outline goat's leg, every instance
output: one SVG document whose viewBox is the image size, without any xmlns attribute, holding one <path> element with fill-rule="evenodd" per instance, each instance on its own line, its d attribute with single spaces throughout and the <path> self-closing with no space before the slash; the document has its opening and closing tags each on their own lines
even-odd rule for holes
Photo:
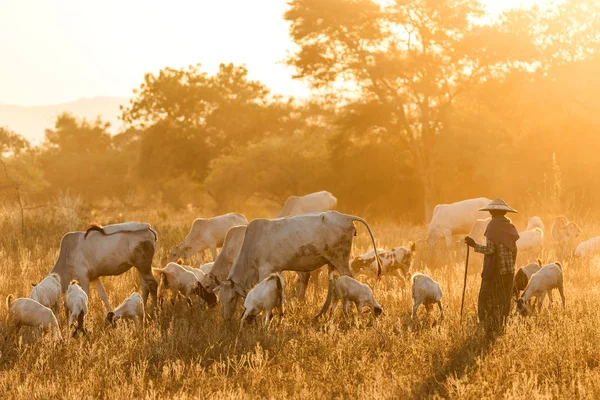
<svg viewBox="0 0 600 400">
<path fill-rule="evenodd" d="M 564 293 L 564 289 L 562 284 L 558 287 L 559 293 L 561 297 L 563 308 L 563 310 L 566 306 L 565 298 Z"/>
<path fill-rule="evenodd" d="M 417 313 L 418 307 L 423 303 L 420 301 L 416 301 L 413 303 L 412 316 L 412 320 L 417 319 Z"/>
</svg>

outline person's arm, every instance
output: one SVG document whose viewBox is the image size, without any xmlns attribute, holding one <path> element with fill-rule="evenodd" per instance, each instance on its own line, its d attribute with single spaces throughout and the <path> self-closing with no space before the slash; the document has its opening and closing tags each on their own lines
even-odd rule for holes
<svg viewBox="0 0 600 400">
<path fill-rule="evenodd" d="M 486 246 L 477 244 L 476 243 L 473 247 L 475 252 L 481 253 L 485 255 L 490 255 L 496 252 L 496 246 L 494 242 L 488 239 L 486 239 Z"/>
</svg>

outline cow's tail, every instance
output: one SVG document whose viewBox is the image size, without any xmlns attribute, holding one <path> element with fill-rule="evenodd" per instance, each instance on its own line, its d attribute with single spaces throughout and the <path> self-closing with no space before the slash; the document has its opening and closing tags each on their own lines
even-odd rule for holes
<svg viewBox="0 0 600 400">
<path fill-rule="evenodd" d="M 382 269 L 382 265 L 377 249 L 375 241 L 374 236 L 367 222 L 363 219 L 359 217 L 355 216 L 351 216 L 351 217 L 353 221 L 357 221 L 363 223 L 367 229 L 371 238 L 375 254 L 375 257 L 377 261 L 377 278 L 379 279 L 381 275 Z"/>
<path fill-rule="evenodd" d="M 10 306 L 12 303 L 14 299 L 15 298 L 13 294 L 9 294 L 6 299 L 6 302 L 7 308 L 10 308 Z"/>
<path fill-rule="evenodd" d="M 279 303 L 280 301 L 282 311 L 283 311 L 284 303 L 284 287 L 283 278 L 280 274 L 276 274 L 276 286 L 278 297 Z"/>
</svg>

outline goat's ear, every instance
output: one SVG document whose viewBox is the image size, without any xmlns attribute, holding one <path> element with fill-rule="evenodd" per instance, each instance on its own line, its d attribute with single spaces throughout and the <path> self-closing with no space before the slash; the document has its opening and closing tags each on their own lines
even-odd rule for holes
<svg viewBox="0 0 600 400">
<path fill-rule="evenodd" d="M 540 266 L 542 266 L 542 261 L 539 259 L 537 259 L 537 264 Z"/>
<path fill-rule="evenodd" d="M 414 241 L 410 241 L 408 245 L 409 248 L 411 252 L 415 252 L 416 249 L 416 245 Z"/>
<path fill-rule="evenodd" d="M 35 283 L 31 283 L 32 288 L 33 287 L 36 287 L 38 285 Z"/>
<path fill-rule="evenodd" d="M 218 294 L 220 290 L 221 287 L 219 286 L 221 285 L 217 286 L 212 290 L 213 293 Z"/>
<path fill-rule="evenodd" d="M 179 258 L 176 260 L 176 264 L 183 265 L 184 261 L 183 258 Z"/>
<path fill-rule="evenodd" d="M 111 311 L 107 313 L 106 318 L 109 323 L 112 323 L 114 319 L 115 315 L 113 311 Z"/>
</svg>

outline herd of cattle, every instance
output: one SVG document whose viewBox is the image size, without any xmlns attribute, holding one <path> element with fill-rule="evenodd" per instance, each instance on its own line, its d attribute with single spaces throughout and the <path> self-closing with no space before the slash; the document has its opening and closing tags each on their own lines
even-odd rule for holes
<svg viewBox="0 0 600 400">
<path fill-rule="evenodd" d="M 489 218 L 479 210 L 491 201 L 485 198 L 471 199 L 435 207 L 428 229 L 427 238 L 388 250 L 377 249 L 372 231 L 366 221 L 359 217 L 332 211 L 338 202 L 331 193 L 324 191 L 299 197 L 293 196 L 287 200 L 281 213 L 274 219 L 255 219 L 249 222 L 242 214 L 232 213 L 207 219 L 196 219 L 185 239 L 170 252 L 168 264 L 163 268 L 151 268 L 159 234 L 147 223 L 129 222 L 105 226 L 92 225 L 86 232 L 70 232 L 62 237 L 58 259 L 49 274 L 34 287 L 29 298 L 7 297 L 9 327 L 17 334 L 22 326 L 34 326 L 37 337 L 39 328 L 50 326 L 56 338 L 62 339 L 57 317 L 63 295 L 66 320 L 74 335 L 86 333 L 85 324 L 90 286 L 94 287 L 106 308 L 106 327 L 113 326 L 121 319 L 129 319 L 143 326 L 147 299 L 150 294 L 153 307 L 160 304 L 157 294 L 159 286 L 173 294 L 172 301 L 181 295 L 190 305 L 192 296 L 198 296 L 209 307 L 222 303 L 224 319 L 230 320 L 236 312 L 240 298 L 245 299 L 241 325 L 262 312 L 268 325 L 275 309 L 283 316 L 285 283 L 280 273 L 284 271 L 295 271 L 300 279 L 299 298 L 304 297 L 311 274 L 327 267 L 328 287 L 326 300 L 315 319 L 330 311 L 330 318 L 340 300 L 345 316 L 353 302 L 359 315 L 367 306 L 376 317 L 384 311 L 374 298 L 371 287 L 356 280 L 352 276 L 364 275 L 376 279 L 383 275 L 412 281 L 413 319 L 420 305 L 425 305 L 428 313 L 436 303 L 443 319 L 442 288 L 430 277 L 421 273 L 409 274 L 415 249 L 445 246 L 449 249 L 456 245 L 456 235 L 469 235 L 481 244 Z M 564 303 L 562 268 L 558 262 L 543 267 L 539 261 L 520 268 L 515 278 L 515 295 L 520 311 L 529 312 L 530 297 L 536 297 L 540 308 L 546 293 L 557 287 Z M 133 266 L 139 271 L 142 294 L 134 293 L 113 310 L 100 278 L 122 274 Z M 539 217 L 531 217 L 517 244 L 520 252 L 539 253 L 543 247 L 545 227 Z M 577 224 L 559 216 L 552 225 L 551 233 L 557 249 L 566 250 L 583 233 Z M 351 259 L 352 241 L 357 232 L 353 222 L 359 222 L 367 228 L 374 250 Z M 580 243 L 572 254 L 578 258 L 600 252 L 600 236 Z M 195 267 L 184 264 L 206 249 L 210 250 L 214 261 Z"/>
</svg>

